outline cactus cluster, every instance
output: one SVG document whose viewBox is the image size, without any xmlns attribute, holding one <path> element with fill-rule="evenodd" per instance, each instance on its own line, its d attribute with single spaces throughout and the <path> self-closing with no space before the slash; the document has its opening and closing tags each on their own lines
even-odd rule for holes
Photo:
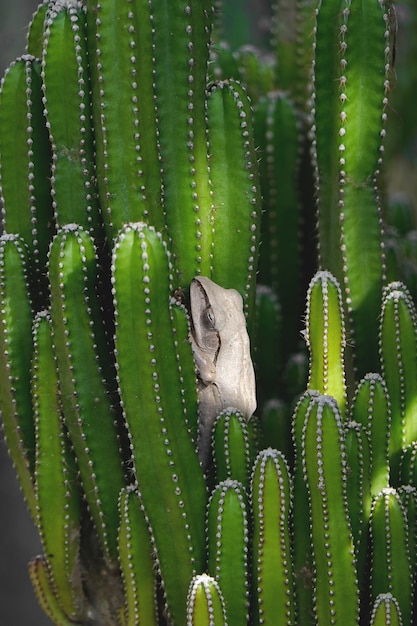
<svg viewBox="0 0 417 626">
<path fill-rule="evenodd" d="M 269 53 L 246 47 L 232 51 L 222 40 L 221 9 L 206 0 L 49 0 L 40 4 L 29 27 L 26 52 L 7 69 L 0 89 L 0 174 L 2 214 L 0 245 L 0 405 L 5 438 L 30 512 L 42 538 L 43 554 L 30 561 L 29 574 L 42 609 L 56 626 L 240 626 L 258 624 L 372 626 L 413 623 L 417 593 L 417 323 L 413 236 L 411 219 L 405 228 L 402 208 L 386 212 L 392 223 L 386 230 L 381 172 L 395 53 L 395 13 L 391 0 L 313 0 L 275 3 Z M 213 417 L 211 461 L 207 467 L 198 456 L 198 376 L 190 342 L 190 283 L 198 274 L 241 293 L 256 371 L 258 409 L 248 422 L 234 406 Z M 402 255 L 393 253 L 389 243 L 394 227 Z M 241 28 L 250 31 L 242 13 Z"/>
</svg>

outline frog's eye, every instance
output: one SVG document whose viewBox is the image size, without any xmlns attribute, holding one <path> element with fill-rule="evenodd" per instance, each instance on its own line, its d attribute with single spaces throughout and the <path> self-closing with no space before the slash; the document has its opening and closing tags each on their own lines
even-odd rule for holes
<svg viewBox="0 0 417 626">
<path fill-rule="evenodd" d="M 208 306 L 203 312 L 202 317 L 202 321 L 205 327 L 210 330 L 214 330 L 215 328 L 215 315 L 212 307 Z"/>
</svg>

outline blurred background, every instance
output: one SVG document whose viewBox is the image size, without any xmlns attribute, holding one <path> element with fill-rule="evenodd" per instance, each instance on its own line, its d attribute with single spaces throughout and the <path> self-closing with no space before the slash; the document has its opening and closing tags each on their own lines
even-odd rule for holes
<svg viewBox="0 0 417 626">
<path fill-rule="evenodd" d="M 39 538 L 27 511 L 0 430 L 0 626 L 50 626 L 51 622 L 44 616 L 37 603 L 27 572 L 27 564 L 30 559 L 41 552 Z M 389 197 L 396 198 L 400 194 L 400 204 L 411 206 L 414 217 L 413 229 L 417 235 L 417 117 L 415 113 L 415 101 L 417 93 L 417 39 L 415 35 L 417 23 L 416 0 L 401 0 L 396 2 L 398 25 L 395 72 L 396 78 L 390 106 L 385 174 Z M 223 31 L 233 51 L 246 43 L 263 46 L 270 25 L 272 0 L 223 0 Z M 0 77 L 11 62 L 25 51 L 27 26 L 40 0 L 0 0 Z M 396 250 L 399 237 L 392 229 L 388 233 L 388 246 Z M 413 263 L 417 265 L 417 243 Z"/>
</svg>

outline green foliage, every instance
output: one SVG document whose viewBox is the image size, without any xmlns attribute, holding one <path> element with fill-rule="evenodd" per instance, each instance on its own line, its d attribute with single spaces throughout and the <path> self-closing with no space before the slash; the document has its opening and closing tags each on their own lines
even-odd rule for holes
<svg viewBox="0 0 417 626">
<path fill-rule="evenodd" d="M 40 5 L 30 27 L 26 53 L 8 68 L 0 88 L 0 169 L 3 233 L 0 240 L 0 405 L 6 441 L 29 509 L 40 534 L 44 554 L 30 561 L 29 573 L 42 609 L 55 625 L 122 626 L 368 625 L 411 624 L 416 603 L 417 435 L 417 335 L 415 303 L 417 284 L 415 198 L 392 193 L 396 159 L 406 159 L 405 139 L 388 120 L 391 92 L 400 115 L 409 120 L 409 99 L 395 96 L 394 61 L 399 47 L 398 93 L 408 93 L 416 80 L 413 40 L 401 42 L 408 29 L 396 30 L 395 10 L 390 0 L 275 1 L 271 33 L 256 27 L 248 3 L 168 0 L 49 0 Z M 247 422 L 234 406 L 213 418 L 211 459 L 204 471 L 197 452 L 199 384 L 190 343 L 189 286 L 198 273 L 242 294 L 257 380 L 258 413 Z M 387 152 L 388 186 L 382 187 L 383 158 Z"/>
</svg>

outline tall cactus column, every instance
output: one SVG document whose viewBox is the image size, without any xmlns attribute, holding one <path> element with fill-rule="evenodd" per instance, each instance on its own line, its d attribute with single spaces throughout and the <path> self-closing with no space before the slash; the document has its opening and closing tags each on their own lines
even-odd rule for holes
<svg viewBox="0 0 417 626">
<path fill-rule="evenodd" d="M 318 9 L 316 25 L 313 94 L 314 117 L 313 122 L 318 208 L 319 241 L 321 266 L 333 273 L 344 287 L 346 309 L 349 314 L 350 330 L 355 342 L 355 365 L 360 375 L 377 368 L 377 323 L 384 279 L 382 232 L 378 186 L 383 148 L 384 128 L 389 87 L 392 36 L 388 11 L 392 10 L 389 1 L 369 0 L 365 2 L 332 2 L 324 0 Z"/>
</svg>

